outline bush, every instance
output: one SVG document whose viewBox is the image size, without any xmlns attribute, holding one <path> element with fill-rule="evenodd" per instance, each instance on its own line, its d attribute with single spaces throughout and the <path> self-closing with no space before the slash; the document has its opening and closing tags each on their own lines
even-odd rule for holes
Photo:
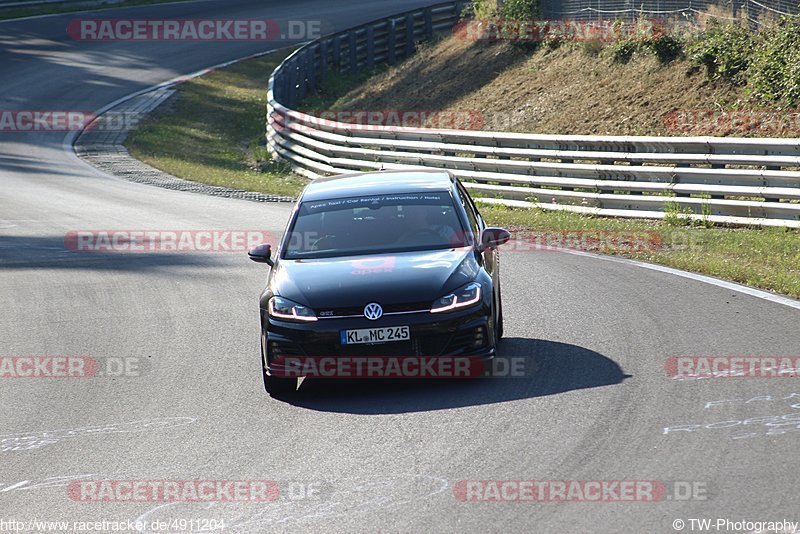
<svg viewBox="0 0 800 534">
<path fill-rule="evenodd" d="M 758 45 L 753 55 L 752 65 L 748 74 L 748 93 L 757 100 L 763 102 L 781 102 L 793 109 L 800 105 L 800 19 L 784 17 L 776 26 L 763 30 L 763 38 Z"/>
<path fill-rule="evenodd" d="M 694 64 L 705 67 L 707 74 L 710 79 L 722 78 L 736 84 L 741 84 L 745 82 L 745 74 L 750 64 L 756 44 L 756 36 L 745 27 L 734 24 L 720 22 L 713 18 L 708 24 L 707 29 L 699 34 L 688 47 L 688 56 Z"/>
<path fill-rule="evenodd" d="M 464 11 L 463 16 L 473 16 L 477 19 L 484 19 L 500 17 L 504 19 L 519 20 L 531 20 L 537 18 L 539 9 L 538 0 L 474 0 Z"/>
<path fill-rule="evenodd" d="M 619 63 L 626 63 L 630 61 L 635 53 L 640 49 L 640 45 L 637 41 L 625 39 L 620 39 L 612 42 L 607 48 L 607 52 L 613 61 Z"/>
<path fill-rule="evenodd" d="M 746 84 L 748 96 L 757 104 L 780 103 L 792 109 L 800 104 L 800 21 L 795 17 L 784 17 L 776 24 L 755 33 L 744 27 L 712 20 L 707 29 L 689 46 L 689 57 L 696 65 L 705 65 L 709 78 L 714 79 L 722 78 L 739 85 Z"/>
<path fill-rule="evenodd" d="M 531 20 L 537 18 L 539 10 L 538 0 L 503 0 L 500 10 L 500 15 L 502 18 L 516 20 Z"/>
<path fill-rule="evenodd" d="M 614 41 L 608 46 L 608 54 L 614 62 L 627 63 L 637 53 L 654 53 L 662 63 L 666 63 L 683 55 L 685 44 L 683 39 L 677 35 L 665 32 L 661 26 L 653 24 L 650 20 L 640 18 L 635 21 L 634 31 L 623 31 L 624 25 L 621 21 L 615 21 L 612 29 L 616 37 Z"/>
<path fill-rule="evenodd" d="M 498 17 L 498 9 L 497 0 L 473 0 L 473 2 L 467 5 L 462 12 L 462 17 L 467 18 L 475 18 L 479 20 Z"/>
<path fill-rule="evenodd" d="M 657 35 L 643 43 L 646 48 L 653 52 L 662 63 L 667 63 L 679 58 L 683 55 L 685 44 L 683 40 L 676 35 L 670 34 Z"/>
</svg>

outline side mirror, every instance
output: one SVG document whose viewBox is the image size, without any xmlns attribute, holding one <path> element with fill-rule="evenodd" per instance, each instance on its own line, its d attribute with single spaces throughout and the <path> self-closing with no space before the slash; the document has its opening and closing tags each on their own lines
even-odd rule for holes
<svg viewBox="0 0 800 534">
<path fill-rule="evenodd" d="M 265 263 L 271 266 L 274 264 L 271 258 L 271 244 L 260 244 L 250 249 L 248 253 L 249 258 L 253 261 L 259 263 Z"/>
<path fill-rule="evenodd" d="M 482 231 L 479 250 L 493 249 L 509 241 L 511 235 L 507 230 L 500 228 L 486 228 Z"/>
</svg>

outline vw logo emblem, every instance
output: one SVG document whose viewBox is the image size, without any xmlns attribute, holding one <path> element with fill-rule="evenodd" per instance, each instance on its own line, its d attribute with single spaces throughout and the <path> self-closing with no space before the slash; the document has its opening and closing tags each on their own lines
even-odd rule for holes
<svg viewBox="0 0 800 534">
<path fill-rule="evenodd" d="M 367 319 L 372 320 L 376 320 L 380 318 L 383 314 L 383 310 L 381 306 L 377 303 L 370 303 L 365 306 L 364 310 L 364 314 Z"/>
</svg>

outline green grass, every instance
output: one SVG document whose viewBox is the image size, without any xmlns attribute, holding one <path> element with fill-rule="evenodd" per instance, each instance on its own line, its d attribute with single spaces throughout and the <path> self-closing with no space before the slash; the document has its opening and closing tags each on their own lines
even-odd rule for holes
<svg viewBox="0 0 800 534">
<path fill-rule="evenodd" d="M 644 247 L 636 252 L 626 251 L 624 247 L 612 247 L 601 252 L 608 254 L 617 255 L 717 277 L 783 294 L 800 297 L 800 231 L 781 228 L 741 228 L 705 227 L 697 224 L 684 226 L 671 222 L 628 219 L 612 219 L 536 209 L 529 210 L 482 204 L 481 212 L 489 224 L 506 227 L 519 233 L 553 231 L 569 232 L 624 231 L 653 237 L 654 247 Z"/>
<path fill-rule="evenodd" d="M 23 7 L 5 10 L 0 10 L 0 20 L 4 20 L 39 15 L 101 10 L 118 8 L 174 2 L 176 0 L 126 0 L 126 1 L 114 3 L 105 3 L 94 6 L 81 5 L 83 6 L 69 5 L 47 5 L 32 7 Z"/>
<path fill-rule="evenodd" d="M 297 196 L 308 180 L 291 173 L 287 165 L 273 160 L 265 147 L 266 89 L 270 74 L 288 52 L 279 52 L 240 63 L 182 84 L 173 98 L 127 139 L 126 146 L 132 155 L 152 166 L 179 177 L 212 185 L 292 196 Z"/>
<path fill-rule="evenodd" d="M 284 165 L 271 161 L 263 148 L 266 87 L 269 75 L 283 55 L 276 54 L 244 62 L 183 84 L 175 101 L 130 138 L 127 144 L 133 155 L 156 167 L 180 177 L 205 183 L 278 194 L 296 195 L 307 181 L 290 174 Z M 777 228 L 736 228 L 716 227 L 704 221 L 689 223 L 677 204 L 666 221 L 603 218 L 556 211 L 514 209 L 483 204 L 481 211 L 489 224 L 506 227 L 517 233 L 557 231 L 566 232 L 629 231 L 655 234 L 657 246 L 634 252 L 613 248 L 600 251 L 709 275 L 800 298 L 800 231 Z M 354 77 L 337 76 L 323 86 L 320 93 L 296 108 L 302 109 L 336 109 L 338 97 L 365 80 L 362 74 Z"/>
<path fill-rule="evenodd" d="M 295 109 L 303 111 L 327 111 L 331 109 L 342 109 L 342 106 L 336 107 L 333 105 L 341 96 L 358 87 L 374 76 L 381 74 L 387 70 L 387 65 L 376 65 L 372 70 L 363 70 L 353 74 L 344 74 L 336 72 L 329 73 L 323 82 L 319 84 L 317 91 L 304 99 L 301 106 L 295 106 Z"/>
</svg>

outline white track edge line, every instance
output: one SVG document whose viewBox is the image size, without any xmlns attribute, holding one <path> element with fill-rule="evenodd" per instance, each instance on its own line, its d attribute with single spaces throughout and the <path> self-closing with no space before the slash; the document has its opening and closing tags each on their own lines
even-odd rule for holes
<svg viewBox="0 0 800 534">
<path fill-rule="evenodd" d="M 652 270 L 693 280 L 730 290 L 800 310 L 800 301 L 783 295 L 775 294 L 733 282 L 723 280 L 709 276 L 660 265 L 643 262 L 631 259 L 604 255 L 574 250 L 562 250 L 562 252 L 579 256 L 584 256 L 602 260 L 632 265 L 641 268 Z"/>
<path fill-rule="evenodd" d="M 94 112 L 96 117 L 95 120 L 105 113 L 117 106 L 132 99 L 147 93 L 171 87 L 199 77 L 219 69 L 227 67 L 246 60 L 253 59 L 281 51 L 289 48 L 306 44 L 305 42 L 251 54 L 243 57 L 231 60 L 208 67 L 189 74 L 179 76 L 161 83 L 140 90 L 122 97 L 100 108 Z M 91 124 L 87 124 L 81 130 L 71 131 L 66 135 L 62 142 L 62 149 L 78 161 L 94 169 L 87 163 L 78 157 L 74 149 L 74 144 L 77 139 Z"/>
</svg>

